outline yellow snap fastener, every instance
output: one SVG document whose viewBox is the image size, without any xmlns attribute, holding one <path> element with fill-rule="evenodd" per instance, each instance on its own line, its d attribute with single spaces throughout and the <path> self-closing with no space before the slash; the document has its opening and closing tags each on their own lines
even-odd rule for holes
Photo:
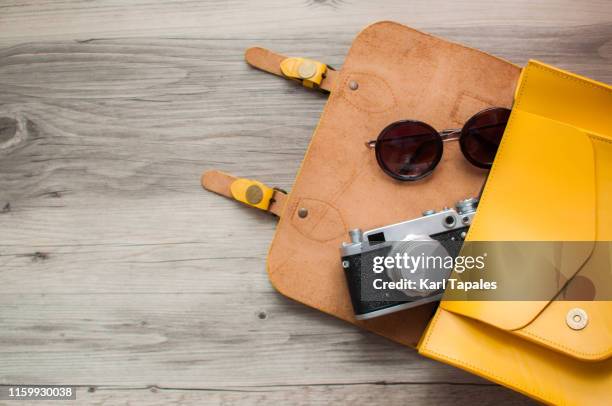
<svg viewBox="0 0 612 406">
<path fill-rule="evenodd" d="M 317 67 L 315 63 L 311 61 L 305 60 L 300 64 L 300 65 L 298 69 L 298 73 L 302 79 L 306 79 L 310 78 L 315 75 L 317 71 Z"/>
<path fill-rule="evenodd" d="M 566 318 L 566 322 L 569 327 L 574 330 L 581 330 L 585 328 L 588 323 L 588 315 L 583 309 L 579 308 L 573 308 L 567 313 Z"/>
</svg>

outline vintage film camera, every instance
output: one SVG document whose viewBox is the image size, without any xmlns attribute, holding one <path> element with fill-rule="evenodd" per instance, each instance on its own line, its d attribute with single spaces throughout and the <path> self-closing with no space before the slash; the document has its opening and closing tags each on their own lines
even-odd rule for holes
<svg viewBox="0 0 612 406">
<path fill-rule="evenodd" d="M 433 265 L 434 269 L 425 266 L 427 259 L 457 257 L 476 210 L 478 199 L 470 198 L 456 203 L 455 208 L 445 208 L 441 211 L 429 210 L 425 211 L 422 217 L 363 232 L 359 229 L 354 229 L 349 232 L 351 243 L 342 243 L 341 250 L 342 265 L 344 269 L 356 318 L 362 320 L 381 316 L 439 300 L 443 293 L 443 289 L 419 287 L 420 279 L 426 279 L 430 282 L 446 281 L 452 269 L 442 269 L 439 261 Z M 380 258 L 395 258 L 399 260 L 408 256 L 417 259 L 422 258 L 421 266 L 403 267 L 381 262 Z M 381 285 L 390 286 L 387 282 L 395 282 L 401 288 L 380 289 Z M 414 281 L 411 288 L 404 286 L 410 280 Z"/>
</svg>

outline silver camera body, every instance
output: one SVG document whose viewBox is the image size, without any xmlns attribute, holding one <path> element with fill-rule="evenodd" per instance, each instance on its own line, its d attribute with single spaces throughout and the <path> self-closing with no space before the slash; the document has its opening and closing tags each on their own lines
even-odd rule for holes
<svg viewBox="0 0 612 406">
<path fill-rule="evenodd" d="M 474 217 L 479 199 L 469 198 L 456 203 L 454 208 L 445 208 L 439 211 L 431 210 L 424 211 L 422 217 L 362 232 L 359 228 L 349 231 L 351 242 L 342 244 L 341 249 L 342 264 L 347 281 L 356 318 L 362 320 L 373 318 L 418 306 L 427 303 L 440 300 L 444 290 L 403 289 L 389 293 L 375 289 L 373 284 L 383 281 L 396 282 L 402 279 L 417 280 L 424 277 L 424 269 L 405 270 L 386 266 L 384 272 L 373 272 L 372 267 L 375 262 L 374 257 L 393 257 L 397 255 L 457 257 L 461 246 Z M 448 278 L 450 271 L 445 271 L 427 273 L 427 278 L 436 281 Z"/>
</svg>

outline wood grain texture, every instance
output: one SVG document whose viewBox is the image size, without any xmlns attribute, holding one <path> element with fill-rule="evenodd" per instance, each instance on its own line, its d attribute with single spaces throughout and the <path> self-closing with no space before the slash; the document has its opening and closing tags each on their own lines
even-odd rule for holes
<svg viewBox="0 0 612 406">
<path fill-rule="evenodd" d="M 312 56 L 339 67 L 354 35 L 368 23 L 388 18 L 479 48 L 521 64 L 532 57 L 606 82 L 612 82 L 612 12 L 608 1 L 507 1 L 493 7 L 489 1 L 391 1 L 383 3 L 342 1 L 147 1 L 130 2 L 32 1 L 4 1 L 0 8 L 0 324 L 0 383 L 66 383 L 100 388 L 79 398 L 90 404 L 197 403 L 370 403 L 383 398 L 394 404 L 468 404 L 475 398 L 485 403 L 529 403 L 525 398 L 456 369 L 423 358 L 406 349 L 278 296 L 269 285 L 265 273 L 265 259 L 276 223 L 272 217 L 203 191 L 198 182 L 203 169 L 217 168 L 289 189 L 325 102 L 325 96 L 251 69 L 243 61 L 244 48 L 258 44 L 286 54 Z"/>
</svg>

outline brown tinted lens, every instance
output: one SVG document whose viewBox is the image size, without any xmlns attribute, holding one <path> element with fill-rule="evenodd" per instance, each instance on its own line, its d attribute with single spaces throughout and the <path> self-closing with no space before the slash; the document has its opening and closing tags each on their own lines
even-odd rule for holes
<svg viewBox="0 0 612 406">
<path fill-rule="evenodd" d="M 463 127 L 460 142 L 463 153 L 470 162 L 475 165 L 482 168 L 490 168 L 492 164 L 499 146 L 510 114 L 510 110 L 503 108 L 492 108 L 481 112 L 472 117 Z"/>
<path fill-rule="evenodd" d="M 377 140 L 376 147 L 376 155 L 380 166 L 388 175 L 401 180 L 417 180 L 430 173 L 440 160 L 442 153 L 442 141 L 436 130 L 424 123 L 415 121 L 400 121 L 385 128 Z"/>
</svg>

